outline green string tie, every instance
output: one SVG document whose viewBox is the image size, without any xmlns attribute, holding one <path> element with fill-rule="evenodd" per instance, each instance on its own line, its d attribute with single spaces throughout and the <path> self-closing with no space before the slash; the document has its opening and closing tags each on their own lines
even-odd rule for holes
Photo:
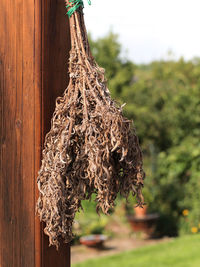
<svg viewBox="0 0 200 267">
<path fill-rule="evenodd" d="M 83 0 L 70 0 L 69 3 L 71 3 L 67 5 L 66 8 L 69 9 L 67 13 L 67 14 L 70 18 L 72 14 L 80 7 L 84 8 L 84 5 Z M 91 0 L 88 0 L 88 4 L 91 5 Z"/>
</svg>

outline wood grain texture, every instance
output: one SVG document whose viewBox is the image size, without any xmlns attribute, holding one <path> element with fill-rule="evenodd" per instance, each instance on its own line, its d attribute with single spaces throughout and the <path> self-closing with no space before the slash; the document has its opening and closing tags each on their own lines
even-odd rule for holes
<svg viewBox="0 0 200 267">
<path fill-rule="evenodd" d="M 55 105 L 56 96 L 61 95 L 67 85 L 67 63 L 70 46 L 68 22 L 63 0 L 0 0 L 0 7 L 0 107 L 0 191 L 1 195 L 0 202 L 0 267 L 49 267 L 53 266 L 62 267 L 69 266 L 69 246 L 62 245 L 60 251 L 48 247 L 48 240 L 43 233 L 43 228 L 35 214 L 35 202 L 38 196 L 36 181 L 37 173 L 40 166 L 42 146 L 46 132 L 50 129 L 50 121 Z"/>
<path fill-rule="evenodd" d="M 42 115 L 43 121 L 42 128 L 43 126 L 42 132 L 47 133 L 50 129 L 50 123 L 53 112 L 55 108 L 55 100 L 57 96 L 61 96 L 64 90 L 63 89 L 67 87 L 68 79 L 67 64 L 69 55 L 70 45 L 70 40 L 69 25 L 66 14 L 66 9 L 63 0 L 44 0 L 42 8 L 42 34 L 43 38 L 42 43 L 42 49 L 43 53 L 42 58 L 42 75 L 43 79 L 42 102 Z M 43 265 L 41 265 L 45 267 L 54 266 L 58 266 L 58 260 L 63 263 L 59 266 L 69 266 L 69 261 L 68 263 L 69 256 L 64 258 L 67 250 L 69 254 L 68 246 L 64 243 L 60 248 L 58 252 L 57 252 L 54 247 L 48 247 L 48 240 L 47 236 L 43 236 L 42 240 L 43 258 Z M 44 134 L 43 136 L 43 143 L 44 141 Z M 48 94 L 50 90 L 51 94 Z"/>
</svg>

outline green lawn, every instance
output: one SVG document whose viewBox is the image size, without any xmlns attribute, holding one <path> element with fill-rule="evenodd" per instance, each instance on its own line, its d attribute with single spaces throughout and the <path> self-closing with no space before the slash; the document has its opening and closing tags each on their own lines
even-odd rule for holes
<svg viewBox="0 0 200 267">
<path fill-rule="evenodd" d="M 71 265 L 74 267 L 135 267 L 161 267 L 165 266 L 174 267 L 200 267 L 200 235 L 196 234 L 198 235 L 184 237 L 175 239 L 166 243 L 158 244 L 145 247 L 132 251 L 126 252 L 119 254 L 107 257 L 103 257 L 98 259 L 93 260 L 89 260 L 82 263 Z"/>
</svg>

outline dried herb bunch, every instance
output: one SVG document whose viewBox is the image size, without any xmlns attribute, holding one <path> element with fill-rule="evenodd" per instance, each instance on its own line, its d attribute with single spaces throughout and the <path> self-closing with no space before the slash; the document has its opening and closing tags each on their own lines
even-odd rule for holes
<svg viewBox="0 0 200 267">
<path fill-rule="evenodd" d="M 73 238 L 72 230 L 72 226 L 75 214 L 81 207 L 81 200 L 89 199 L 94 192 L 96 194 L 97 208 L 98 212 L 100 208 L 105 214 L 114 207 L 114 202 L 119 191 L 126 198 L 131 191 L 136 197 L 139 206 L 143 205 L 143 199 L 141 191 L 143 185 L 144 175 L 142 167 L 142 154 L 131 122 L 122 115 L 122 108 L 111 99 L 104 75 L 104 70 L 98 66 L 91 54 L 83 17 L 82 9 L 80 6 L 78 12 L 74 12 L 70 18 L 71 46 L 69 64 L 70 82 L 62 97 L 58 97 L 56 101 L 56 107 L 52 119 L 50 132 L 46 135 L 41 168 L 37 180 L 40 195 L 37 204 L 37 211 L 41 220 L 46 223 L 45 232 L 49 237 L 50 245 L 54 245 L 59 246 L 60 238 L 64 238 L 64 242 L 68 242 Z"/>
</svg>

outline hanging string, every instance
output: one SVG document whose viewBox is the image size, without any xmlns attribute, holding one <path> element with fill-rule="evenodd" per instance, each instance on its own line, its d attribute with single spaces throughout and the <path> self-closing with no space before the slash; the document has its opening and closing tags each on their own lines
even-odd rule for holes
<svg viewBox="0 0 200 267">
<path fill-rule="evenodd" d="M 83 0 L 69 0 L 70 5 L 69 3 L 66 7 L 68 9 L 69 9 L 67 13 L 67 14 L 70 18 L 72 14 L 80 7 L 84 8 L 84 5 Z M 88 0 L 88 4 L 91 5 L 91 0 Z"/>
</svg>

